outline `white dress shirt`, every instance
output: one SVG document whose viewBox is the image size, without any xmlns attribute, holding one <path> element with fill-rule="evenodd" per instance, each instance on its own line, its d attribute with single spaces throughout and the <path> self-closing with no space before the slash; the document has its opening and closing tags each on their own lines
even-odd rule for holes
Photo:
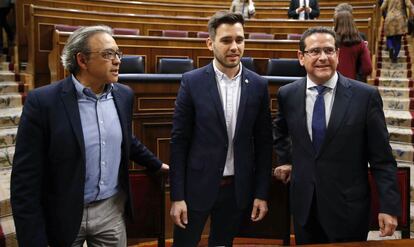
<svg viewBox="0 0 414 247">
<path fill-rule="evenodd" d="M 301 8 L 303 6 L 309 7 L 309 0 L 299 0 L 299 8 Z M 303 11 L 299 13 L 299 20 L 305 20 L 305 11 Z"/>
<path fill-rule="evenodd" d="M 307 75 L 306 96 L 306 104 L 307 126 L 309 135 L 312 141 L 312 124 L 313 110 L 316 99 L 318 93 L 315 87 L 317 86 Z M 324 94 L 325 112 L 326 126 L 328 126 L 333 104 L 336 91 L 336 87 L 338 79 L 338 75 L 336 72 L 328 81 L 322 84 L 328 88 Z"/>
<path fill-rule="evenodd" d="M 227 130 L 228 140 L 228 147 L 226 160 L 225 167 L 223 172 L 223 176 L 229 176 L 234 175 L 234 146 L 233 141 L 237 119 L 237 115 L 239 106 L 240 99 L 241 77 L 242 65 L 240 62 L 240 68 L 238 74 L 233 78 L 229 78 L 222 72 L 218 69 L 216 65 L 217 61 L 214 59 L 213 63 L 216 79 L 217 84 L 222 102 L 225 118 Z"/>
</svg>

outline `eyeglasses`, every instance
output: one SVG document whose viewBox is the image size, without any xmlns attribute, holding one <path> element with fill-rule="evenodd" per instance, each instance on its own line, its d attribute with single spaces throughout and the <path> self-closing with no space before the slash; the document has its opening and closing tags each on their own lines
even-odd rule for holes
<svg viewBox="0 0 414 247">
<path fill-rule="evenodd" d="M 332 47 L 325 47 L 321 48 L 317 47 L 318 48 L 313 48 L 308 50 L 304 50 L 303 53 L 306 54 L 307 54 L 312 57 L 317 57 L 321 56 L 323 50 L 326 56 L 333 56 L 336 52 L 337 51 L 336 48 Z"/>
<path fill-rule="evenodd" d="M 120 50 L 116 51 L 111 49 L 108 49 L 106 50 L 94 52 L 87 52 L 90 53 L 98 53 L 105 59 L 109 60 L 113 60 L 117 57 L 116 56 L 120 59 L 122 59 L 123 55 L 123 54 Z"/>
</svg>

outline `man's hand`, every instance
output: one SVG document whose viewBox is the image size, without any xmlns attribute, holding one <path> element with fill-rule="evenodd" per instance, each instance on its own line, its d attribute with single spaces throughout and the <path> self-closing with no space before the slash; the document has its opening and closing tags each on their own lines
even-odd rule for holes
<svg viewBox="0 0 414 247">
<path fill-rule="evenodd" d="M 305 7 L 305 12 L 308 13 L 312 12 L 312 9 L 309 7 Z"/>
<path fill-rule="evenodd" d="M 255 222 L 260 221 L 266 214 L 268 210 L 267 203 L 265 200 L 258 199 L 254 199 L 252 212 L 251 215 L 251 220 Z"/>
<path fill-rule="evenodd" d="M 298 14 L 305 10 L 305 8 L 303 7 L 298 8 L 296 10 L 297 15 Z"/>
<path fill-rule="evenodd" d="M 185 229 L 187 227 L 185 226 L 188 222 L 187 213 L 187 208 L 186 203 L 183 199 L 182 201 L 173 201 L 171 206 L 170 215 L 174 223 L 178 226 Z"/>
<path fill-rule="evenodd" d="M 291 175 L 292 165 L 282 165 L 277 167 L 276 167 L 274 171 L 274 176 L 279 180 L 280 180 L 285 184 L 289 182 L 291 177 Z"/>
<path fill-rule="evenodd" d="M 395 231 L 398 224 L 397 218 L 398 217 L 383 213 L 379 213 L 378 216 L 379 225 L 380 229 L 380 237 L 391 236 L 393 235 Z"/>
<path fill-rule="evenodd" d="M 168 165 L 164 163 L 163 162 L 161 168 L 160 166 L 160 171 L 163 172 L 168 172 L 169 170 L 169 165 Z"/>
</svg>

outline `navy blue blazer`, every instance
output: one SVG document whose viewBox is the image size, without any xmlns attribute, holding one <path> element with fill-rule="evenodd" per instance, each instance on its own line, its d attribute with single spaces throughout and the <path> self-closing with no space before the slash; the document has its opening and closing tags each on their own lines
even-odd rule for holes
<svg viewBox="0 0 414 247">
<path fill-rule="evenodd" d="M 288 18 L 299 19 L 299 15 L 300 14 L 296 13 L 296 9 L 300 7 L 299 5 L 300 1 L 298 0 L 291 0 L 288 12 Z M 309 7 L 313 10 L 309 13 L 309 17 L 307 18 L 311 19 L 318 18 L 320 14 L 320 10 L 319 8 L 318 1 L 316 0 L 309 0 Z"/>
<path fill-rule="evenodd" d="M 212 63 L 206 66 L 184 74 L 177 97 L 172 130 L 170 168 L 171 201 L 185 200 L 188 207 L 193 210 L 210 210 L 218 194 L 220 181 L 223 175 L 228 145 L 228 140 L 223 107 L 219 93 L 214 70 Z M 267 199 L 271 175 L 272 142 L 271 129 L 271 122 L 267 81 L 255 73 L 243 67 L 241 77 L 241 93 L 234 140 L 235 193 L 238 207 L 245 208 L 251 202 L 252 198 Z"/>
<path fill-rule="evenodd" d="M 72 79 L 69 77 L 61 81 L 30 91 L 25 102 L 17 134 L 17 139 L 11 181 L 11 202 L 19 246 L 70 246 L 77 236 L 81 223 L 83 208 L 85 176 L 85 150 L 79 110 L 75 88 Z M 146 166 L 151 170 L 158 170 L 162 163 L 141 143 L 132 135 L 133 91 L 125 85 L 114 83 L 113 95 L 122 130 L 122 153 L 119 176 L 119 181 L 122 188 L 129 196 L 128 163 L 130 159 Z M 131 211 L 130 199 L 128 201 L 127 213 Z"/>
<path fill-rule="evenodd" d="M 391 215 L 400 215 L 400 196 L 397 188 L 396 171 L 396 162 L 393 157 L 382 107 L 382 101 L 377 89 L 372 86 L 339 75 L 335 97 L 325 139 L 318 153 L 314 149 L 308 131 L 306 120 L 305 98 L 306 90 L 306 77 L 280 88 L 278 94 L 279 110 L 274 122 L 274 142 L 279 164 L 292 164 L 291 184 L 290 193 L 292 213 L 296 220 L 302 225 L 306 223 L 314 193 L 316 193 L 317 207 L 321 224 L 328 235 L 336 238 L 357 236 L 368 231 L 369 223 L 370 194 L 368 176 L 368 162 L 371 166 L 371 171 L 377 183 L 380 201 L 380 212 L 387 213 Z"/>
</svg>

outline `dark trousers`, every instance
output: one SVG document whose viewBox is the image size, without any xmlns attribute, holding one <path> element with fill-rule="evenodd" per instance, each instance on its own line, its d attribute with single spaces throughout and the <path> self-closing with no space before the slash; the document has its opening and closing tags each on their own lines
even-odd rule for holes
<svg viewBox="0 0 414 247">
<path fill-rule="evenodd" d="M 402 35 L 396 35 L 394 36 L 387 36 L 386 38 L 387 42 L 387 46 L 389 50 L 390 50 L 392 54 L 391 53 L 392 58 L 396 59 L 397 58 L 401 48 L 401 39 Z"/>
<path fill-rule="evenodd" d="M 332 237 L 325 231 L 320 223 L 317 209 L 315 193 L 314 194 L 312 204 L 307 222 L 304 226 L 300 225 L 294 218 L 294 223 L 295 237 L 296 245 L 313 244 L 333 243 L 346 242 L 357 242 L 366 241 L 367 239 L 368 232 L 363 232 L 358 236 L 346 237 L 347 236 L 341 237 Z M 342 222 L 338 222 L 338 224 L 342 224 Z M 343 234 L 346 235 L 346 233 Z"/>
<path fill-rule="evenodd" d="M 0 49 L 3 48 L 3 34 L 2 36 L 3 27 L 6 32 L 8 41 L 11 42 L 13 39 L 14 34 L 10 26 L 7 21 L 7 16 L 10 10 L 10 7 L 6 7 L 8 8 L 0 8 L 0 45 Z M 10 44 L 9 45 L 10 47 Z"/>
<path fill-rule="evenodd" d="M 188 219 L 188 223 L 185 229 L 183 229 L 175 225 L 174 228 L 174 240 L 173 247 L 196 247 L 200 241 L 201 235 L 208 217 L 211 216 L 210 221 L 210 231 L 208 243 L 208 246 L 231 246 L 234 238 L 238 232 L 242 217 L 244 211 L 237 207 L 234 189 L 234 184 L 229 184 L 220 187 L 219 195 L 212 209 L 208 211 L 196 211 L 189 209 L 187 213 Z"/>
</svg>

